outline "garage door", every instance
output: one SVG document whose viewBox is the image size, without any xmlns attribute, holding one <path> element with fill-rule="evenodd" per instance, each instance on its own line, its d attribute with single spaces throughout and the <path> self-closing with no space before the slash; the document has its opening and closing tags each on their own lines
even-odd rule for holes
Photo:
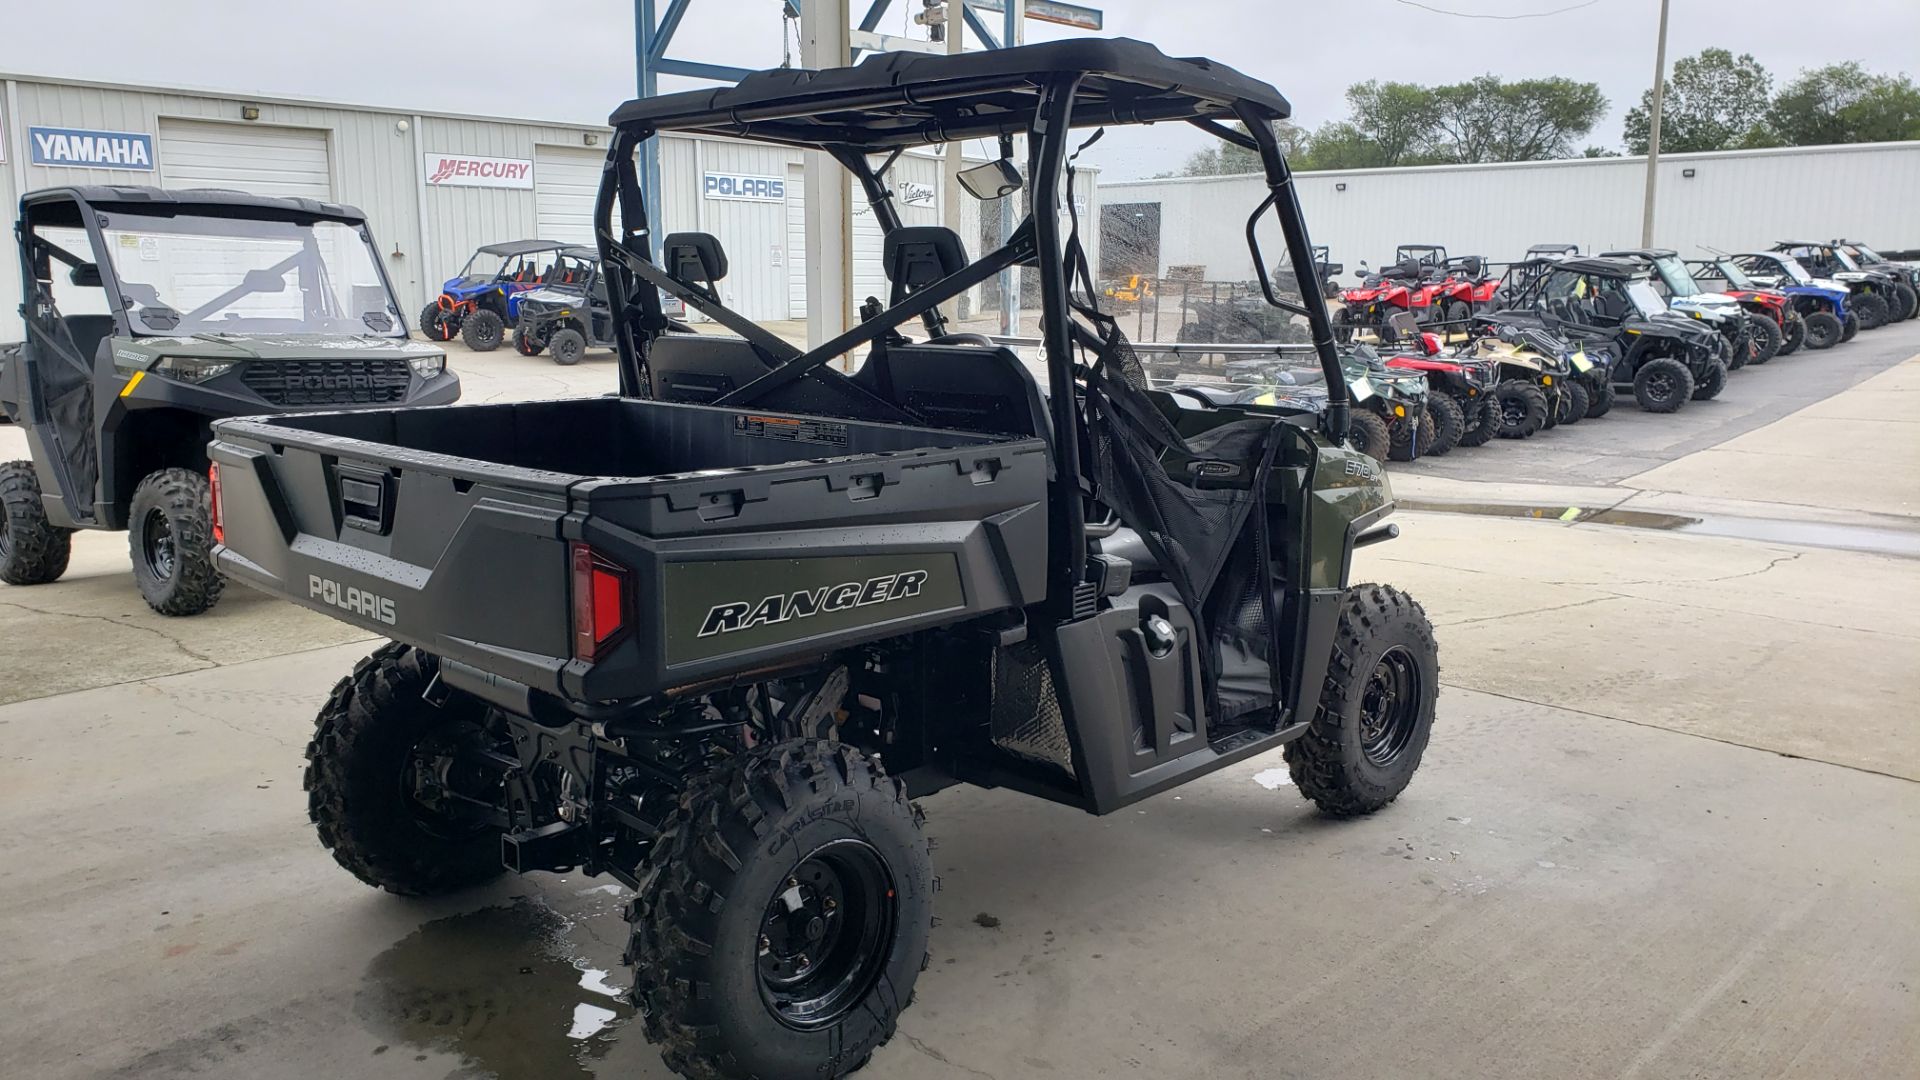
<svg viewBox="0 0 1920 1080">
<path fill-rule="evenodd" d="M 799 319 L 807 317 L 807 271 L 805 218 L 804 169 L 801 165 L 789 165 L 787 173 L 786 196 L 787 246 L 789 294 L 789 318 Z"/>
<path fill-rule="evenodd" d="M 536 190 L 537 238 L 588 245 L 595 244 L 592 222 L 594 204 L 606 158 L 606 153 L 589 149 L 543 146 L 536 148 L 535 180 Z"/>
<path fill-rule="evenodd" d="M 163 186 L 178 188 L 226 188 L 266 196 L 332 199 L 326 131 L 162 119 L 159 126 L 158 166 Z"/>
</svg>

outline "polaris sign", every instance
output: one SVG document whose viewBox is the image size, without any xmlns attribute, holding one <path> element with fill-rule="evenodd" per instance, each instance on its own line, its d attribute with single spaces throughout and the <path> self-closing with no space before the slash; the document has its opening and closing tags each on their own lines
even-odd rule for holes
<svg viewBox="0 0 1920 1080">
<path fill-rule="evenodd" d="M 703 187 L 703 196 L 710 199 L 779 202 L 785 200 L 785 180 L 777 177 L 737 174 L 709 171 L 704 174 Z"/>
<path fill-rule="evenodd" d="M 41 166 L 112 169 L 149 172 L 154 170 L 153 139 L 152 134 L 33 126 L 28 129 L 32 163 Z"/>
</svg>

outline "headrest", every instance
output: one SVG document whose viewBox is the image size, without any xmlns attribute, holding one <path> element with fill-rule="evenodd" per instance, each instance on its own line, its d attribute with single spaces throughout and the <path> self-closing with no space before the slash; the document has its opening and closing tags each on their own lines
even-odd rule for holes
<svg viewBox="0 0 1920 1080">
<path fill-rule="evenodd" d="M 661 260 L 663 268 L 675 277 L 687 282 L 716 283 L 727 277 L 728 265 L 724 251 L 718 239 L 711 234 L 700 232 L 679 232 L 668 235 L 663 242 Z"/>
<path fill-rule="evenodd" d="M 913 289 L 924 287 L 965 268 L 970 260 L 961 240 L 953 230 L 939 226 L 910 226 L 896 229 L 886 233 L 883 250 L 883 264 L 888 277 L 895 285 Z"/>
</svg>

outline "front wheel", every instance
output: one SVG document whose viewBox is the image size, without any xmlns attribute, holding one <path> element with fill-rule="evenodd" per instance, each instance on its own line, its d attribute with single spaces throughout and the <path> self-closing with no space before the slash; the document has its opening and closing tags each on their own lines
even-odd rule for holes
<svg viewBox="0 0 1920 1080">
<path fill-rule="evenodd" d="M 586 348 L 586 339 L 578 329 L 567 327 L 554 332 L 548 342 L 548 349 L 555 363 L 564 366 L 572 366 L 578 364 L 584 355 Z"/>
<path fill-rule="evenodd" d="M 1893 286 L 1892 306 L 1897 309 L 1890 313 L 1896 321 L 1902 321 L 1920 316 L 1920 293 L 1910 284 L 1899 282 Z"/>
<path fill-rule="evenodd" d="M 444 342 L 451 339 L 458 330 L 458 319 L 435 302 L 427 305 L 422 311 L 419 318 L 420 328 L 423 335 L 431 340 Z"/>
<path fill-rule="evenodd" d="M 1431 412 L 1423 410 L 1417 422 L 1404 417 L 1390 427 L 1391 448 L 1389 457 L 1394 461 L 1404 462 L 1411 461 L 1430 452 L 1437 440 L 1436 424 Z"/>
<path fill-rule="evenodd" d="M 1299 790 L 1329 816 L 1346 817 L 1370 813 L 1389 803 L 1407 787 L 1427 745 L 1434 719 L 1440 669 L 1433 629 L 1421 605 L 1390 585 L 1361 585 L 1348 590 L 1318 706 L 1307 732 L 1284 748 L 1290 775 Z"/>
<path fill-rule="evenodd" d="M 1578 422 L 1588 416 L 1591 403 L 1587 388 L 1580 381 L 1571 379 L 1561 382 L 1560 409 L 1558 422 L 1563 425 L 1570 425 Z"/>
<path fill-rule="evenodd" d="M 0 466 L 0 582 L 18 586 L 45 584 L 56 580 L 67 570 L 71 549 L 71 531 L 53 526 L 46 516 L 37 479 L 30 461 L 12 461 Z"/>
<path fill-rule="evenodd" d="M 1770 318 L 1762 315 L 1749 315 L 1749 321 L 1753 331 L 1753 351 L 1749 362 L 1755 365 L 1761 365 L 1779 355 L 1784 345 L 1784 336 L 1780 326 Z"/>
<path fill-rule="evenodd" d="M 1354 319 L 1350 310 L 1344 308 L 1332 314 L 1331 323 L 1332 332 L 1336 341 L 1343 344 L 1351 343 L 1354 332 Z"/>
<path fill-rule="evenodd" d="M 1489 392 L 1469 399 L 1470 405 L 1462 409 L 1468 420 L 1458 445 L 1466 447 L 1476 447 L 1483 446 L 1494 438 L 1500 426 L 1501 416 L 1498 403 Z"/>
<path fill-rule="evenodd" d="M 1519 379 L 1510 379 L 1495 385 L 1488 407 L 1495 412 L 1498 422 L 1496 433 L 1500 438 L 1513 439 L 1529 438 L 1545 427 L 1549 414 L 1549 404 L 1544 390 L 1532 382 Z"/>
<path fill-rule="evenodd" d="M 304 779 L 312 824 L 337 863 L 367 884 L 406 896 L 443 895 L 485 882 L 502 873 L 500 830 L 478 808 L 486 802 L 505 806 L 504 787 L 492 761 L 513 756 L 512 739 L 497 729 L 488 709 L 472 698 L 452 692 L 438 705 L 424 697 L 439 671 L 437 658 L 408 646 L 390 642 L 359 662 L 335 687 L 317 717 Z"/>
<path fill-rule="evenodd" d="M 1692 400 L 1700 401 L 1713 399 L 1725 388 L 1728 370 L 1724 365 L 1715 362 L 1709 368 L 1705 376 L 1697 380 L 1692 396 Z"/>
<path fill-rule="evenodd" d="M 505 336 L 505 323 L 499 313 L 480 307 L 466 316 L 460 329 L 461 338 L 468 348 L 477 352 L 489 352 L 499 347 Z"/>
<path fill-rule="evenodd" d="M 1429 395 L 1427 402 L 1427 414 L 1433 419 L 1434 439 L 1432 446 L 1422 448 L 1422 454 L 1444 455 L 1460 443 L 1467 427 L 1465 413 L 1456 400 L 1449 394 L 1434 392 Z"/>
<path fill-rule="evenodd" d="M 1829 311 L 1816 311 L 1803 315 L 1804 339 L 1805 347 L 1811 351 L 1825 350 L 1845 339 L 1845 327 L 1842 320 Z"/>
<path fill-rule="evenodd" d="M 1806 320 L 1797 312 L 1790 312 L 1785 314 L 1780 325 L 1781 344 L 1776 356 L 1787 356 L 1796 352 L 1806 343 Z"/>
<path fill-rule="evenodd" d="M 1875 294 L 1862 294 L 1851 298 L 1850 306 L 1857 315 L 1861 329 L 1874 330 L 1886 325 L 1889 320 L 1888 304 L 1884 298 Z"/>
<path fill-rule="evenodd" d="M 667 1067 L 682 1075 L 733 1080 L 815 1080 L 845 1076 L 862 1066 L 893 1034 L 926 959 L 932 920 L 933 869 L 920 813 L 909 803 L 903 782 L 886 775 L 876 762 L 844 744 L 795 739 L 756 748 L 690 785 L 646 856 L 637 896 L 629 906 L 630 958 L 636 965 L 634 996 L 645 1011 L 645 1037 L 660 1048 Z"/>
<path fill-rule="evenodd" d="M 1347 438 L 1349 446 L 1383 464 L 1387 461 L 1392 443 L 1392 435 L 1387 423 L 1379 416 L 1370 412 L 1361 411 L 1351 413 Z"/>
<path fill-rule="evenodd" d="M 1694 390 L 1694 379 L 1688 368 L 1678 360 L 1668 357 L 1658 357 L 1643 363 L 1634 375 L 1633 390 L 1637 403 L 1643 410 L 1655 413 L 1670 413 L 1678 411 L 1692 397 Z"/>
<path fill-rule="evenodd" d="M 1594 379 L 1588 384 L 1589 402 L 1585 415 L 1586 419 L 1595 419 L 1603 417 L 1610 412 L 1615 400 L 1615 392 L 1609 375 Z"/>
<path fill-rule="evenodd" d="M 512 335 L 512 339 L 515 351 L 524 356 L 537 356 L 545 347 L 545 342 L 529 332 L 527 325 L 523 322 L 515 326 Z"/>
<path fill-rule="evenodd" d="M 154 611 L 171 616 L 197 615 L 215 606 L 226 583 L 213 564 L 210 495 L 206 474 L 186 469 L 166 468 L 148 475 L 136 488 L 130 506 L 128 535 L 134 578 L 141 594 Z"/>
<path fill-rule="evenodd" d="M 1849 310 L 1841 323 L 1841 329 L 1838 340 L 1841 344 L 1850 341 L 1862 330 L 1862 324 L 1860 318 L 1853 310 Z"/>
</svg>

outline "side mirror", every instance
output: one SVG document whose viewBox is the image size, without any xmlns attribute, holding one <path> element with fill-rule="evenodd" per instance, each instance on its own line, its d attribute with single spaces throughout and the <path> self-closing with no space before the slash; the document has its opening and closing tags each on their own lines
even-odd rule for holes
<svg viewBox="0 0 1920 1080">
<path fill-rule="evenodd" d="M 957 174 L 960 183 L 972 196 L 981 201 L 994 201 L 1008 196 L 1021 189 L 1024 182 L 1018 170 L 1010 160 L 1004 158 L 963 170 Z"/>
<path fill-rule="evenodd" d="M 286 290 L 286 282 L 283 276 L 264 269 L 255 269 L 247 272 L 243 277 L 242 288 L 248 293 L 278 293 Z"/>
</svg>

